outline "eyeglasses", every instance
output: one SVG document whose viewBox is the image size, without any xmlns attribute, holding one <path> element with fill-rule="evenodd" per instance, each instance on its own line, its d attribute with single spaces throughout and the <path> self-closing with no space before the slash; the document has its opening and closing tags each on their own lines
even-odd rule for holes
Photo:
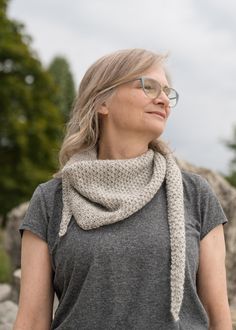
<svg viewBox="0 0 236 330">
<path fill-rule="evenodd" d="M 154 99 L 160 96 L 161 92 L 163 91 L 168 98 L 169 100 L 169 105 L 170 107 L 174 107 L 178 104 L 179 95 L 176 90 L 167 86 L 162 87 L 158 81 L 154 79 L 147 77 L 140 77 L 138 78 L 134 78 L 134 79 L 119 83 L 113 85 L 105 89 L 100 91 L 98 94 L 100 94 L 108 91 L 120 85 L 138 80 L 141 82 L 141 86 L 145 95 L 152 99 Z"/>
</svg>

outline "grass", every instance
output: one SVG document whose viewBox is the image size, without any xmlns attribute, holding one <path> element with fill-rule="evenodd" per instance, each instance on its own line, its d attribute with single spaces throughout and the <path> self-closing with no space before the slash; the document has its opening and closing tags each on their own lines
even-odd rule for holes
<svg viewBox="0 0 236 330">
<path fill-rule="evenodd" d="M 3 238 L 4 234 L 3 230 L 0 230 L 0 283 L 9 283 L 11 282 L 12 274 L 11 263 L 10 259 L 3 246 Z"/>
</svg>

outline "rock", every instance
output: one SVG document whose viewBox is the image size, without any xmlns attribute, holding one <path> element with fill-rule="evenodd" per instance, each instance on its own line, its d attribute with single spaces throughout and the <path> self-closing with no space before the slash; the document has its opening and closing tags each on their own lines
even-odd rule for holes
<svg viewBox="0 0 236 330">
<path fill-rule="evenodd" d="M 7 323 L 8 324 L 0 325 L 0 330 L 12 330 L 13 326 L 13 324 Z"/>
<path fill-rule="evenodd" d="M 30 203 L 26 202 L 13 209 L 8 213 L 7 218 L 5 236 L 4 242 L 4 246 L 11 259 L 13 270 L 14 270 L 20 267 L 21 240 L 20 235 L 20 234 L 18 230 L 20 224 L 27 210 L 29 204 Z"/>
<path fill-rule="evenodd" d="M 20 287 L 21 273 L 21 269 L 18 269 L 14 271 L 13 276 L 12 286 L 11 299 L 14 302 L 18 304 L 19 299 Z"/>
<path fill-rule="evenodd" d="M 57 297 L 55 293 L 54 295 L 53 310 L 53 315 L 54 315 L 58 306 L 59 302 Z"/>
<path fill-rule="evenodd" d="M 11 296 L 11 286 L 7 284 L 0 284 L 0 302 L 2 302 L 9 299 Z"/>
<path fill-rule="evenodd" d="M 4 330 L 11 329 L 12 329 L 14 323 L 16 318 L 18 308 L 16 304 L 11 301 L 7 300 L 8 301 L 2 302 L 0 304 L 0 329 Z M 10 329 L 9 327 L 10 325 Z"/>
<path fill-rule="evenodd" d="M 219 200 L 226 215 L 229 222 L 224 227 L 224 231 L 226 243 L 226 262 L 227 278 L 228 294 L 230 305 L 236 305 L 236 278 L 235 274 L 236 270 L 236 189 L 232 186 L 218 173 L 208 169 L 201 167 L 197 167 L 192 165 L 187 162 L 182 160 L 176 159 L 180 167 L 184 170 L 195 173 L 199 174 L 205 178 L 209 183 Z"/>
<path fill-rule="evenodd" d="M 233 326 L 233 330 L 236 330 L 236 307 L 235 309 L 231 308 L 231 314 Z"/>
</svg>

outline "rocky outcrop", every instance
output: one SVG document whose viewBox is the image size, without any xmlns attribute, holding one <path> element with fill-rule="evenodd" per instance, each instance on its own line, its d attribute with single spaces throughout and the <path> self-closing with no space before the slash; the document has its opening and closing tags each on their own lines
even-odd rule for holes
<svg viewBox="0 0 236 330">
<path fill-rule="evenodd" d="M 236 306 L 236 245 L 236 189 L 229 184 L 222 176 L 215 172 L 211 170 L 205 168 L 193 166 L 185 161 L 176 159 L 179 165 L 183 170 L 199 174 L 204 177 L 208 181 L 218 198 L 221 204 L 228 219 L 228 222 L 224 229 L 226 244 L 226 261 L 227 277 L 228 293 L 230 304 Z"/>
<path fill-rule="evenodd" d="M 19 206 L 14 208 L 8 213 L 7 218 L 6 231 L 4 239 L 4 246 L 11 259 L 12 266 L 13 270 L 20 268 L 21 241 L 20 236 L 18 229 L 21 222 L 24 216 L 29 205 L 29 201 L 25 203 L 19 205 Z"/>
<path fill-rule="evenodd" d="M 12 301 L 11 298 L 11 286 L 7 284 L 0 284 L 0 330 L 12 330 L 14 322 L 15 321 L 18 308 L 17 304 Z"/>
<path fill-rule="evenodd" d="M 0 304 L 0 330 L 12 330 L 15 319 L 16 318 L 17 310 L 18 309 L 17 305 L 12 302 L 13 301 L 8 300 L 1 303 Z"/>
<path fill-rule="evenodd" d="M 8 284 L 0 284 L 0 302 L 6 301 L 6 300 L 10 299 L 11 295 L 11 286 Z"/>
</svg>

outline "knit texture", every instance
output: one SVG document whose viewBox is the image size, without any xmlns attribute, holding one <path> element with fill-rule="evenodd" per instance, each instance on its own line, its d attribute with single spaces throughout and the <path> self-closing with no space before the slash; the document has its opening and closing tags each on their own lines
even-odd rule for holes
<svg viewBox="0 0 236 330">
<path fill-rule="evenodd" d="M 95 148 L 73 155 L 62 170 L 63 208 L 62 220 L 60 226 L 59 236 L 65 235 L 72 215 L 73 215 L 78 225 L 84 230 L 88 230 L 111 224 L 125 219 L 140 209 L 152 199 L 166 178 L 167 208 L 170 237 L 171 256 L 170 275 L 171 297 L 171 312 L 175 321 L 178 321 L 183 298 L 185 271 L 185 226 L 183 196 L 183 188 L 181 172 L 174 159 L 171 155 L 164 156 L 157 152 L 150 149 L 142 155 L 131 159 L 113 160 L 97 160 L 97 149 Z"/>
</svg>

